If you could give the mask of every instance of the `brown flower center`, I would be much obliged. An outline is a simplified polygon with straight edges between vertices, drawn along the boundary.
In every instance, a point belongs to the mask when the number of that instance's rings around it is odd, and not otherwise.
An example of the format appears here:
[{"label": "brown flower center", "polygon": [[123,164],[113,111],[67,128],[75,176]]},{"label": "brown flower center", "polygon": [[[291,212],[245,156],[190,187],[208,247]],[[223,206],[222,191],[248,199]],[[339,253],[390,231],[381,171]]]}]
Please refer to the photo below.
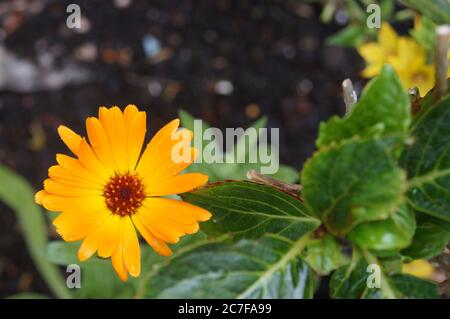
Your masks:
[{"label": "brown flower center", "polygon": [[419,83],[426,82],[428,79],[428,75],[424,72],[416,72],[418,73],[414,73],[412,77],[414,83]]},{"label": "brown flower center", "polygon": [[125,174],[123,175],[117,175],[110,178],[104,189],[104,195],[107,207],[111,210],[112,213],[124,216],[131,215],[137,212],[137,210],[142,204],[145,197],[144,188],[140,178],[136,175]]}]

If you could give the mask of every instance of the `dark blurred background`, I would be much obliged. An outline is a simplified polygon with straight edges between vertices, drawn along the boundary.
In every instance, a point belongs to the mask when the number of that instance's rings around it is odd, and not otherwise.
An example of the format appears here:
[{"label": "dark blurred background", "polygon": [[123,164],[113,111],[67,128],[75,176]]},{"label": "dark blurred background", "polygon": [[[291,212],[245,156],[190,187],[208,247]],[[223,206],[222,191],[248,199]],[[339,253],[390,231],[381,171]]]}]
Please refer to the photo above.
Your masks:
[{"label": "dark blurred background", "polygon": [[[170,0],[152,1],[139,0],[87,1],[14,0],[0,2],[0,161],[26,178],[37,190],[47,174],[47,168],[54,163],[55,153],[65,151],[56,133],[57,126],[62,123],[83,134],[85,117],[96,115],[98,106],[135,104],[148,112],[150,134],[156,132],[165,122],[176,117],[178,109],[182,108],[216,127],[246,127],[262,115],[269,116],[269,126],[280,128],[280,161],[297,169],[312,154],[319,122],[334,114],[342,114],[344,110],[340,86],[343,78],[352,77],[358,92],[361,86],[358,75],[364,64],[354,50],[325,46],[325,38],[342,28],[337,22],[322,24],[319,18],[321,6],[305,1],[286,0],[274,1],[227,0],[177,1]],[[35,269],[27,252],[14,213],[0,202],[0,297],[27,291],[49,293]],[[71,2],[81,6],[81,29],[68,29],[66,8]]]}]

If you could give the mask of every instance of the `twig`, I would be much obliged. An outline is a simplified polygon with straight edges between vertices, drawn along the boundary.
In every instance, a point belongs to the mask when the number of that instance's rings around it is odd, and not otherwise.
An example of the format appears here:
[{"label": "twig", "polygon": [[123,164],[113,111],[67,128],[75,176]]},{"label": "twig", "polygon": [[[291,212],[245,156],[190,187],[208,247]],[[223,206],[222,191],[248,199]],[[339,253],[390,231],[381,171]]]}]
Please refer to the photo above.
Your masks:
[{"label": "twig", "polygon": [[418,88],[417,87],[413,87],[413,88],[408,89],[408,93],[410,97],[411,105],[411,111],[413,115],[417,114],[420,110],[421,109],[420,102],[420,93]]},{"label": "twig", "polygon": [[357,96],[355,90],[354,92],[352,81],[349,79],[345,79],[342,83],[343,92],[345,107],[346,105],[346,113],[350,112],[357,101]]},{"label": "twig", "polygon": [[447,81],[448,59],[448,45],[450,34],[450,25],[442,25],[437,28],[437,42],[435,64],[435,70],[436,96],[436,100],[438,100],[444,96],[447,92],[448,86]]},{"label": "twig", "polygon": [[292,184],[283,182],[267,176],[257,172],[257,171],[253,170],[249,170],[247,173],[247,178],[250,180],[275,187],[288,192],[291,193],[298,195],[301,189],[301,185],[297,184]]}]

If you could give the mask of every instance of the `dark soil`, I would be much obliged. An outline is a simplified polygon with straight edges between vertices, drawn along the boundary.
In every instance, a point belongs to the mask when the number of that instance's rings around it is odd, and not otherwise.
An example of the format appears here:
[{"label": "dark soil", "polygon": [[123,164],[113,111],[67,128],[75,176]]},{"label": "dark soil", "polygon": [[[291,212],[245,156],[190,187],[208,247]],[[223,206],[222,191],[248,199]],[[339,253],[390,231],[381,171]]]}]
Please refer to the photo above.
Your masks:
[{"label": "dark soil", "polygon": [[[32,13],[13,11],[0,13],[0,46],[4,35],[4,46],[17,57],[37,61],[39,54],[51,54],[56,66],[62,66],[70,61],[76,61],[93,74],[87,82],[52,90],[42,89],[19,93],[9,89],[0,90],[0,161],[24,176],[38,189],[46,176],[48,167],[54,163],[55,152],[66,152],[56,133],[57,126],[62,123],[84,134],[84,119],[95,114],[99,105],[125,105],[132,103],[148,111],[151,135],[166,122],[177,116],[177,109],[182,108],[218,127],[246,127],[262,114],[269,117],[269,126],[280,128],[280,148],[281,162],[300,169],[304,160],[312,154],[319,122],[334,114],[342,113],[344,108],[340,85],[343,79],[349,77],[355,80],[358,89],[358,74],[362,67],[362,62],[354,50],[325,46],[324,39],[340,28],[334,24],[324,25],[319,21],[320,8],[298,1],[207,1],[175,1],[171,0],[151,1],[132,1],[130,5],[121,9],[106,1],[80,1],[81,12],[91,26],[78,34],[65,27],[67,5],[72,1],[41,1],[44,7]],[[9,208],[0,204],[0,297],[24,291],[49,293],[28,256],[15,216]],[[158,40],[162,48],[143,48],[143,39],[147,36],[147,42]],[[232,85],[232,92],[221,91],[217,81],[229,81]]]}]

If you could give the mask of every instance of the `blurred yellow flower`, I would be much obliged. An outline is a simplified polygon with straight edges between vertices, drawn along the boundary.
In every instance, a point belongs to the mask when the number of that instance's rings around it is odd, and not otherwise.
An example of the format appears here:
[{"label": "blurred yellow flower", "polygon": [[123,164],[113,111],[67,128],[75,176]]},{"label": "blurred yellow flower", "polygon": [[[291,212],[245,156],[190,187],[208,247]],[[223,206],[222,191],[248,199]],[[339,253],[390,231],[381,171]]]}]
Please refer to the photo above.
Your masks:
[{"label": "blurred yellow flower", "polygon": [[399,37],[393,29],[387,22],[383,22],[378,35],[378,42],[372,42],[361,45],[358,49],[359,54],[362,56],[368,65],[362,72],[362,76],[369,78],[373,77],[379,74],[383,65],[387,62],[389,58],[398,54],[398,47]]},{"label": "blurred yellow flower", "polygon": [[433,267],[428,261],[424,260],[415,260],[414,262],[408,263],[403,264],[403,267],[402,272],[408,274],[418,277],[422,278],[426,278],[430,279],[436,270]]},{"label": "blurred yellow flower", "polygon": [[[359,54],[363,57],[367,64],[366,68],[362,72],[362,77],[370,78],[378,75],[381,69],[384,64],[391,64],[398,75],[405,89],[417,87],[422,96],[426,94],[434,86],[435,76],[434,64],[427,64],[426,52],[415,40],[409,37],[398,36],[396,32],[388,23],[384,22],[379,32],[377,42],[372,42],[361,45],[358,49]],[[419,20],[416,24],[416,26],[420,24]]]},{"label": "blurred yellow flower", "polygon": [[398,45],[398,55],[390,57],[387,62],[393,66],[397,73],[405,89],[416,87],[418,88],[421,95],[424,95],[433,88],[435,79],[435,72],[434,65],[426,63],[426,51],[412,39],[408,38],[400,38]]},{"label": "blurred yellow flower", "polygon": [[[78,252],[79,261],[84,261],[97,252],[98,256],[105,258],[111,257],[113,267],[121,280],[126,281],[129,275],[136,277],[140,275],[140,248],[136,229],[153,249],[160,254],[168,257],[172,252],[166,243],[176,243],[182,235],[196,233],[199,228],[198,222],[207,220],[212,216],[208,211],[182,201],[158,197],[187,192],[206,183],[208,177],[202,174],[194,173],[178,175],[196,159],[197,149],[189,148],[190,160],[179,163],[174,162],[172,158],[172,148],[179,140],[174,140],[172,136],[179,126],[179,119],[173,120],[161,129],[151,140],[142,154],[141,153],[146,131],[146,113],[138,110],[134,105],[128,105],[123,112],[117,107],[107,108],[103,107],[99,108],[99,116],[86,119],[88,141],[65,126],[59,126],[58,131],[61,138],[76,158],[61,154],[56,155],[57,165],[50,167],[48,172],[49,178],[44,181],[44,190],[39,191],[35,197],[36,202],[51,211],[61,212],[53,222],[57,231],[65,241],[76,241],[83,240]],[[185,130],[179,137],[192,139],[192,131]]]}]

